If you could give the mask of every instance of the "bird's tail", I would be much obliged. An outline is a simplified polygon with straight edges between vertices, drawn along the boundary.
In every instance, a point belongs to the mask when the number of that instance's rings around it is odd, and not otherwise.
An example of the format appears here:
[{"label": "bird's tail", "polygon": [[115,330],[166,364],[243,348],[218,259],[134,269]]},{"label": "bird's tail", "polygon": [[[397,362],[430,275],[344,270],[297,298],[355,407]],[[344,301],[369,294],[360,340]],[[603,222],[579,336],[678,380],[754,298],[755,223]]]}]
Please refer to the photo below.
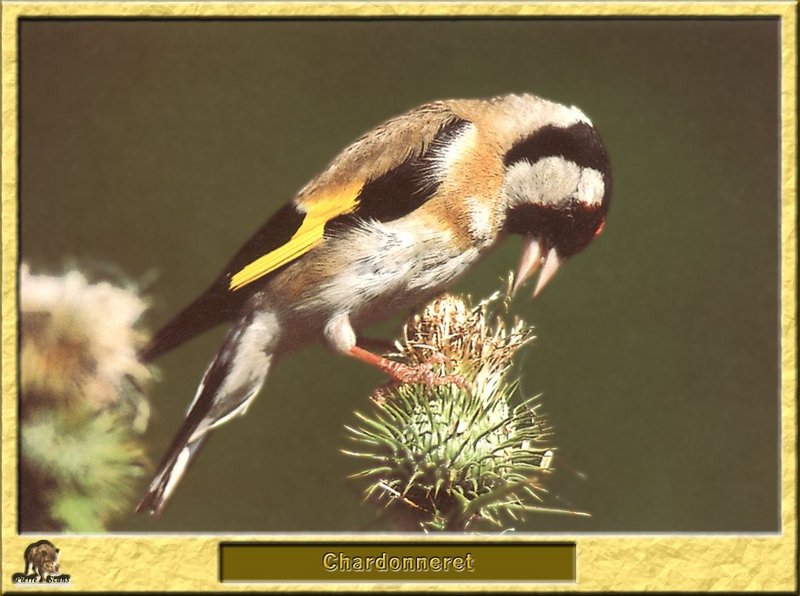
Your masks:
[{"label": "bird's tail", "polygon": [[160,514],[179,482],[213,430],[233,417],[244,414],[262,387],[271,366],[274,362],[279,330],[276,319],[268,313],[251,313],[236,324],[229,332],[224,343],[205,373],[190,407],[185,422],[169,448],[144,496],[136,508],[137,512],[147,511],[156,515]]},{"label": "bird's tail", "polygon": [[150,485],[147,491],[136,507],[136,513],[147,511],[155,516],[159,516],[167,502],[172,495],[179,482],[185,474],[189,465],[211,434],[207,433],[201,437],[191,442],[185,440],[179,435],[173,442]]},{"label": "bird's tail", "polygon": [[221,294],[216,287],[212,286],[209,290],[198,298],[179,313],[157,332],[140,352],[139,357],[142,362],[149,362],[194,337],[229,319],[236,312],[232,301]]}]

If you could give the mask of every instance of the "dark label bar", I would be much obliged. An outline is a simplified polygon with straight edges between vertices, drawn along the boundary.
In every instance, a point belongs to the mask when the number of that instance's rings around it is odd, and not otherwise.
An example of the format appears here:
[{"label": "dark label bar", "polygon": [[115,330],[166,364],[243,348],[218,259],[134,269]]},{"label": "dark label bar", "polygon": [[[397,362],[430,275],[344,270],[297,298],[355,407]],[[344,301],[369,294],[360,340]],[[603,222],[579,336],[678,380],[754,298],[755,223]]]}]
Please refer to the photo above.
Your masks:
[{"label": "dark label bar", "polygon": [[574,543],[422,543],[221,543],[220,548],[220,582],[322,581],[368,581],[413,581],[436,582],[504,581],[571,582],[576,581],[576,548]]}]

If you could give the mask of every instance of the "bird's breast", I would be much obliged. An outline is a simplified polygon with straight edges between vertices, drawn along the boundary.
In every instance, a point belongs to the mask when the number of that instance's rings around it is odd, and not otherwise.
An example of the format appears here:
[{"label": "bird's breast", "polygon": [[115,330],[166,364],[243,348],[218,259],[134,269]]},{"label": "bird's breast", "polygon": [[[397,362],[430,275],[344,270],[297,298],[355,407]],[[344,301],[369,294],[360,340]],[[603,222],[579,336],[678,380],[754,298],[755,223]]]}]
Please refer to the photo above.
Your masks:
[{"label": "bird's breast", "polygon": [[385,223],[366,220],[334,238],[327,238],[322,245],[304,257],[285,284],[276,279],[271,293],[292,292],[293,296],[276,296],[272,299],[290,306],[293,316],[321,322],[338,313],[349,313],[354,324],[363,325],[390,317],[432,297],[445,290],[479,258],[485,247],[467,246],[454,242],[452,233],[446,228],[431,226],[420,222],[398,221]]}]

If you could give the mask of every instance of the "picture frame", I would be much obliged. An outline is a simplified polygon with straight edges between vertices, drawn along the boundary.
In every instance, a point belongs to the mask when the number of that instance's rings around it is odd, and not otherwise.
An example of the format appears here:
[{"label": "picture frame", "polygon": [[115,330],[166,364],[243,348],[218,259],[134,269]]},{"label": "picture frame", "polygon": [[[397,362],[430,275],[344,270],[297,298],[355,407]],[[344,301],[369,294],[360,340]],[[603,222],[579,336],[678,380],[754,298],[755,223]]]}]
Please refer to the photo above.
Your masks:
[{"label": "picture frame", "polygon": [[[401,3],[313,2],[228,3],[178,2],[6,2],[2,11],[3,69],[2,218],[3,350],[2,377],[2,529],[3,593],[30,588],[14,582],[12,575],[21,571],[24,552],[38,540],[49,540],[59,548],[62,571],[69,576],[70,588],[79,591],[181,591],[185,592],[292,591],[394,591],[439,590],[463,593],[503,589],[522,591],[564,589],[595,592],[655,590],[796,592],[797,521],[796,294],[796,5],[791,2],[587,2],[405,2]],[[20,268],[20,157],[20,23],[38,21],[123,21],[131,23],[157,19],[169,22],[213,21],[353,19],[365,25],[394,19],[463,21],[534,19],[553,21],[568,18],[593,20],[599,24],[602,19],[764,19],[776,21],[780,30],[779,107],[780,130],[779,281],[780,398],[779,525],[776,531],[719,533],[654,531],[619,533],[615,531],[444,535],[246,531],[165,533],[152,523],[152,531],[48,535],[21,533],[18,526],[19,388],[18,284]],[[575,580],[566,582],[505,580],[464,581],[460,580],[320,580],[221,582],[221,547],[244,542],[271,545],[310,545],[325,543],[346,546],[418,545],[448,547],[528,545],[575,543]]]}]

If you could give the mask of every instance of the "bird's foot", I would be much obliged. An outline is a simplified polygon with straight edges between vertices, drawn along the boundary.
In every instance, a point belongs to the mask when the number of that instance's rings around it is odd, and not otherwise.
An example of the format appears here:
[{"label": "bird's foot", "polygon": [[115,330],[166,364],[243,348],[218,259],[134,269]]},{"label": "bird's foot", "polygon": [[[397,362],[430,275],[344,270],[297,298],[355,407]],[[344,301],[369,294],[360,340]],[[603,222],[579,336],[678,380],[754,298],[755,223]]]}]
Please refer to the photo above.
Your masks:
[{"label": "bird's foot", "polygon": [[459,375],[437,375],[428,364],[420,364],[413,366],[395,362],[386,371],[394,382],[401,384],[422,384],[428,386],[436,386],[454,384],[463,389],[467,387],[466,379]]},{"label": "bird's foot", "polygon": [[443,365],[448,362],[444,355],[438,354],[429,358],[426,362],[415,365],[409,365],[388,359],[369,352],[355,345],[349,350],[348,354],[380,370],[391,378],[391,382],[373,393],[373,399],[378,402],[384,401],[393,388],[403,384],[420,384],[431,386],[454,384],[463,389],[468,387],[466,380],[461,375],[437,375],[431,367],[436,364]]},{"label": "bird's foot", "polygon": [[[422,384],[429,387],[453,384],[464,390],[469,389],[466,379],[460,375],[437,375],[426,363],[412,366],[396,362],[392,362],[391,368],[384,371],[392,378],[389,382],[375,389],[369,397],[377,404],[382,406],[391,399],[393,391],[403,384]],[[439,364],[444,364],[444,362],[435,361]]]}]

